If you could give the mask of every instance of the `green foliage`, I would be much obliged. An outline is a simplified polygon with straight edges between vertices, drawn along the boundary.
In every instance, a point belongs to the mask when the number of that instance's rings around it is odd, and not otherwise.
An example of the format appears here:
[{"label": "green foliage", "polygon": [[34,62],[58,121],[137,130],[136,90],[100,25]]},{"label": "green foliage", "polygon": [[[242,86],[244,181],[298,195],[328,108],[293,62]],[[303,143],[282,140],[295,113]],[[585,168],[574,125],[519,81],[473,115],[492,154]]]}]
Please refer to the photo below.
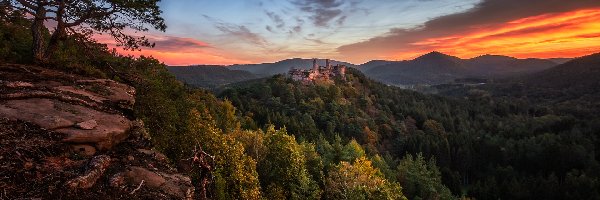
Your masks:
[{"label": "green foliage", "polygon": [[402,160],[401,160],[398,166],[398,180],[403,187],[405,195],[410,199],[455,199],[448,188],[443,185],[441,179],[441,174],[438,169],[433,158],[428,161],[426,161],[422,154],[418,154],[414,157],[409,154]]},{"label": "green foliage", "polygon": [[357,141],[353,139],[349,143],[344,146],[342,150],[342,154],[340,160],[342,161],[351,162],[357,159],[358,158],[363,157],[365,156],[365,152],[361,146],[361,145],[357,143]]},{"label": "green foliage", "polygon": [[208,153],[215,156],[216,198],[221,199],[259,199],[261,195],[256,168],[256,161],[249,156],[245,154],[244,146],[231,135],[224,134],[224,131],[229,132],[239,131],[239,123],[233,115],[234,109],[228,101],[220,101],[206,91],[189,90],[168,73],[164,65],[156,63],[152,63],[152,59],[139,61],[146,61],[143,68],[134,68],[140,76],[144,77],[140,83],[136,100],[136,116],[144,120],[152,135],[154,144],[171,159],[175,161],[187,158],[199,144]]},{"label": "green foliage", "polygon": [[[321,192],[317,183],[307,169],[307,159],[305,156],[305,147],[297,143],[294,137],[287,134],[285,129],[275,131],[273,127],[268,128],[264,142],[267,152],[264,158],[258,162],[258,170],[262,187],[266,189],[265,196],[272,198],[278,198],[283,196],[287,199],[319,199]],[[314,169],[319,167],[315,160],[317,157],[313,154],[311,159],[309,156],[311,164],[311,173],[318,173]]]},{"label": "green foliage", "polygon": [[[31,62],[32,54],[31,48],[32,40],[31,32],[29,28],[31,25],[31,21],[27,19],[19,12],[6,9],[0,8],[0,61],[16,63],[27,63]],[[45,34],[48,38],[49,34],[46,29]]]},{"label": "green foliage", "polygon": [[[553,180],[564,180],[572,170],[584,171],[589,180],[578,180],[591,183],[599,177],[597,173],[588,173],[600,170],[598,153],[600,120],[597,115],[586,115],[582,117],[566,111],[581,111],[580,106],[533,104],[527,98],[495,97],[485,93],[483,98],[451,98],[422,94],[384,85],[370,80],[357,71],[349,69],[346,82],[338,81],[334,84],[302,84],[281,76],[277,76],[248,84],[236,86],[222,92],[220,96],[230,99],[238,109],[240,118],[253,119],[242,122],[242,127],[259,126],[265,124],[273,124],[278,127],[285,127],[289,133],[306,142],[313,142],[323,161],[324,168],[328,170],[338,165],[340,161],[350,162],[357,155],[348,144],[353,138],[363,152],[358,154],[368,156],[389,180],[396,178],[396,161],[408,154],[415,155],[419,153],[425,158],[434,157],[440,178],[432,182],[443,183],[456,196],[476,197],[482,199],[531,199],[542,196],[539,191],[566,187],[567,183]],[[420,185],[429,184],[425,179],[413,179]],[[375,155],[390,155],[384,161]]]}]

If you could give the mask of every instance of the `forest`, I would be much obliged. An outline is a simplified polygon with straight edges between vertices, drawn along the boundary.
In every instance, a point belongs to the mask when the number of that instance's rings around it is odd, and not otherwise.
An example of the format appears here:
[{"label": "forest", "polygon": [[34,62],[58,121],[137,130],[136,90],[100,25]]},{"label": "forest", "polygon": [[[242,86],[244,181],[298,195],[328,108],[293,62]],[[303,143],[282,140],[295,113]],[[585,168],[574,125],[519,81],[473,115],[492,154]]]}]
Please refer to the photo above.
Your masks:
[{"label": "forest", "polygon": [[[165,154],[173,165],[183,159],[188,159],[197,147],[214,157],[214,168],[208,171],[197,168],[191,175],[195,182],[208,173],[212,181],[208,188],[211,199],[568,199],[600,199],[600,170],[598,150],[599,143],[600,119],[598,115],[580,115],[569,111],[580,110],[577,104],[542,104],[529,97],[501,93],[502,88],[494,89],[479,88],[451,96],[428,95],[387,85],[371,80],[356,69],[349,70],[345,80],[336,80],[332,83],[302,84],[280,75],[229,86],[217,95],[207,90],[189,87],[178,81],[159,60],[149,57],[122,56],[100,43],[82,35],[65,35],[52,54],[42,64],[33,60],[31,26],[34,22],[17,11],[0,10],[0,61],[6,63],[33,64],[84,76],[113,79],[136,87],[136,101],[133,116],[144,121],[156,149]],[[44,29],[42,37],[51,38],[50,30]],[[599,99],[583,99],[592,103]]]},{"label": "forest", "polygon": [[[276,76],[251,85],[235,86],[223,92],[220,96],[232,102],[243,116],[242,127],[249,129],[261,128],[265,124],[272,124],[297,137],[299,141],[314,143],[320,155],[329,155],[331,146],[348,143],[359,143],[366,156],[374,161],[382,159],[377,165],[388,180],[398,181],[409,199],[418,198],[430,199],[432,194],[426,194],[428,184],[409,179],[401,169],[406,161],[415,158],[423,159],[433,174],[439,174],[437,180],[443,183],[442,189],[429,190],[442,197],[446,186],[455,197],[473,197],[479,199],[588,199],[598,195],[598,159],[597,152],[599,123],[597,116],[579,117],[564,106],[537,103],[533,98],[490,95],[490,91],[472,89],[468,95],[457,97],[446,97],[422,94],[389,86],[370,80],[356,70],[352,70],[345,81],[338,80],[335,84],[303,84],[292,81],[283,76]],[[423,177],[414,177],[421,181]]]}]

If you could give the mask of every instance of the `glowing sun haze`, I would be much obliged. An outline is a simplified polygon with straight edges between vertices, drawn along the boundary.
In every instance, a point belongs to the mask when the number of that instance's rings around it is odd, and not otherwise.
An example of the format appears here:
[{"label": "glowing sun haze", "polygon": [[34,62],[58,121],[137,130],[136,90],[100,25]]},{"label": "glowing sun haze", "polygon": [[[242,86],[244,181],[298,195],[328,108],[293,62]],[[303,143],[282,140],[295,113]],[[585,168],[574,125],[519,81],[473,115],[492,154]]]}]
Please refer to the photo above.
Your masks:
[{"label": "glowing sun haze", "polygon": [[[233,64],[271,62],[294,57],[326,57],[360,64],[374,59],[399,60],[410,59],[431,51],[437,51],[464,58],[474,57],[484,54],[497,54],[522,58],[531,57],[547,58],[560,57],[575,57],[600,52],[600,1],[596,0],[418,0],[254,0],[241,1],[237,0],[210,1],[206,0],[162,0],[160,5],[168,27],[166,32],[156,32],[142,33],[156,43],[155,48],[132,52],[117,49],[123,54],[150,55],[170,65],[219,64]],[[98,36],[98,40],[113,46],[109,38]]]}]

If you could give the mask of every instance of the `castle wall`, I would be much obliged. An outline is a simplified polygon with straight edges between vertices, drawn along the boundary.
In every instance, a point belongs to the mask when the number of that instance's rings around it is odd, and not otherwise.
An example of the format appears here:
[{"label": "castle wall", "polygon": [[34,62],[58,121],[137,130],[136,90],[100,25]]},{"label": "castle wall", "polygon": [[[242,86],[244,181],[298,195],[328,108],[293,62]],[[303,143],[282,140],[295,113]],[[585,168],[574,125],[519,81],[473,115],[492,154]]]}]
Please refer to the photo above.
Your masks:
[{"label": "castle wall", "polygon": [[312,82],[317,80],[322,81],[327,81],[335,77],[339,77],[345,80],[346,66],[340,65],[331,66],[328,59],[326,61],[326,66],[318,66],[316,59],[313,62],[313,68],[309,70],[304,70],[293,68],[287,73],[293,80],[297,81],[308,82]]}]

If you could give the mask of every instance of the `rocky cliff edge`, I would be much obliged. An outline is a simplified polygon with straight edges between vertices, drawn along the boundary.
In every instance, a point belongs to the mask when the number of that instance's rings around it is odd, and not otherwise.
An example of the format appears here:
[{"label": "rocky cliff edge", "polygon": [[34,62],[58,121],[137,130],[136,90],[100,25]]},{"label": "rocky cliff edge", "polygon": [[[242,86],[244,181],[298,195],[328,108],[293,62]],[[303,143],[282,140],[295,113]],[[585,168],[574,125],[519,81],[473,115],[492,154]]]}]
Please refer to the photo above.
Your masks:
[{"label": "rocky cliff edge", "polygon": [[0,189],[0,199],[32,198],[41,199],[193,199],[194,188],[189,177],[179,173],[169,165],[166,157],[160,153],[152,150],[148,135],[141,121],[133,119],[132,112],[135,101],[135,88],[112,80],[88,78],[39,67],[20,65],[0,64]]}]

